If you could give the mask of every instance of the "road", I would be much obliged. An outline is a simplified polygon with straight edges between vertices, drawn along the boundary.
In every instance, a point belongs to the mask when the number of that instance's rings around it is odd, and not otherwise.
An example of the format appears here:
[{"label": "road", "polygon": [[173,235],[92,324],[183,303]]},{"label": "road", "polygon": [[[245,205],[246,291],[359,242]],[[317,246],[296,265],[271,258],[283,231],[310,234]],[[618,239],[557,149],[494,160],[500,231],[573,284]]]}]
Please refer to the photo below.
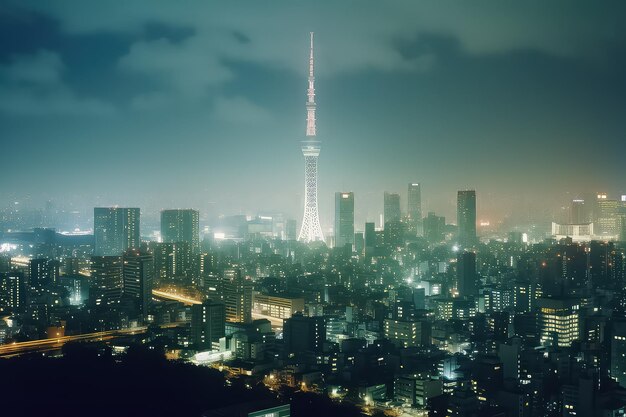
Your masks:
[{"label": "road", "polygon": [[[152,293],[154,297],[170,300],[177,301],[187,305],[201,304],[201,301],[196,299],[177,294],[177,293],[170,292],[158,290],[153,290]],[[278,318],[258,313],[252,311],[252,319],[267,319],[271,324],[273,328],[283,328],[283,319]]]},{"label": "road", "polygon": [[[117,330],[112,330],[75,335],[44,339],[0,345],[0,357],[7,357],[20,355],[26,353],[50,351],[59,349],[65,344],[69,342],[80,341],[86,342],[105,341],[109,341],[117,338],[122,337],[145,333],[147,329],[147,326],[134,327],[136,328]],[[166,328],[179,327],[185,323],[170,323],[159,327]]]},{"label": "road", "polygon": [[22,342],[18,342],[4,345],[0,345],[0,356],[10,356],[22,354],[30,352],[38,352],[58,349],[68,342],[81,341],[107,341],[118,337],[144,333],[148,327],[143,326],[131,329],[105,331],[53,338]]}]

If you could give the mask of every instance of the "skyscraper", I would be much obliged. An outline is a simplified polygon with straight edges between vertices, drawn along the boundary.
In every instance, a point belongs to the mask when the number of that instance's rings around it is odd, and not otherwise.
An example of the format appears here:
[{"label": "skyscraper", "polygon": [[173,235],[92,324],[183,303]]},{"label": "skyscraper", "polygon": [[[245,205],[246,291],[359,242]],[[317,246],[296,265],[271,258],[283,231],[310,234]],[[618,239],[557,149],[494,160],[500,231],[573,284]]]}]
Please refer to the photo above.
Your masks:
[{"label": "skyscraper", "polygon": [[315,114],[316,110],[314,80],[313,31],[310,34],[310,50],[309,67],[308,88],[307,92],[308,98],[306,105],[307,113],[306,139],[302,143],[301,149],[305,159],[305,190],[304,213],[300,232],[298,240],[308,242],[320,240],[324,240],[319,219],[319,215],[317,199],[317,163],[321,147],[316,135],[316,121]]},{"label": "skyscraper", "polygon": [[335,192],[335,247],[343,247],[347,244],[354,245],[354,192]]},{"label": "skyscraper", "polygon": [[211,349],[213,343],[219,342],[219,339],[225,336],[225,324],[226,318],[225,311],[225,307],[223,303],[206,300],[202,304],[192,305],[191,335],[191,342],[199,349]]},{"label": "skyscraper", "polygon": [[608,199],[606,193],[598,193],[594,211],[594,230],[595,234],[609,238],[616,238],[620,233],[619,215],[620,202],[615,199]]},{"label": "skyscraper", "polygon": [[457,257],[457,291],[460,297],[472,297],[478,295],[478,277],[476,267],[476,254],[472,252],[462,252]]},{"label": "skyscraper", "polygon": [[422,218],[421,195],[421,187],[419,183],[408,183],[407,206],[407,210],[410,232],[421,236],[423,232],[422,225]]},{"label": "skyscraper", "polygon": [[119,303],[123,292],[123,268],[121,256],[91,256],[90,298],[92,303],[96,305],[109,305]]},{"label": "skyscraper", "polygon": [[588,212],[585,206],[585,201],[582,199],[574,199],[571,204],[570,211],[570,218],[569,220],[571,224],[579,224],[588,222],[589,220]]},{"label": "skyscraper", "polygon": [[168,209],[161,211],[161,237],[163,242],[168,243],[186,242],[190,244],[193,252],[198,254],[199,250],[199,211],[191,209]]},{"label": "skyscraper", "polygon": [[25,305],[27,292],[26,289],[26,280],[23,273],[13,270],[6,273],[0,273],[0,311],[4,306],[14,309],[22,308]]},{"label": "skyscraper", "polygon": [[400,198],[399,194],[386,192],[384,194],[384,223],[392,221],[400,221],[401,219]]},{"label": "skyscraper", "polygon": [[458,237],[458,243],[463,246],[470,246],[475,244],[477,240],[476,227],[476,194],[474,190],[465,190],[463,191],[458,191],[457,200],[457,215]]},{"label": "skyscraper", "polygon": [[97,256],[119,256],[128,249],[134,248],[138,248],[140,244],[140,208],[123,208],[113,207],[111,208],[94,208],[94,227],[95,247],[94,254]]},{"label": "skyscraper", "polygon": [[368,257],[372,255],[377,244],[376,237],[375,223],[371,222],[367,222],[365,224],[364,241],[365,249],[365,253]]},{"label": "skyscraper", "polygon": [[226,320],[230,322],[250,323],[252,320],[252,293],[253,289],[252,282],[244,277],[239,269],[227,269],[224,271],[223,290],[223,299],[225,306],[226,316]]},{"label": "skyscraper", "polygon": [[148,313],[152,298],[152,290],[154,275],[154,263],[152,255],[141,252],[137,249],[130,249],[123,255],[123,288],[124,296],[134,301],[139,313],[145,317]]},{"label": "skyscraper", "polygon": [[579,314],[580,316],[580,304],[578,300],[566,298],[558,298],[540,298],[537,302],[539,309],[539,315],[538,319],[540,340],[542,345],[546,346],[565,347],[570,346],[572,342],[579,339],[580,333]]},{"label": "skyscraper", "polygon": [[423,220],[423,226],[424,236],[426,240],[430,243],[438,243],[444,240],[445,228],[445,217],[441,216],[437,216],[434,212],[429,212],[427,216]]},{"label": "skyscraper", "polygon": [[37,259],[31,259],[29,263],[29,283],[31,287],[35,287],[57,282],[59,277],[60,261],[44,258],[39,258]]}]

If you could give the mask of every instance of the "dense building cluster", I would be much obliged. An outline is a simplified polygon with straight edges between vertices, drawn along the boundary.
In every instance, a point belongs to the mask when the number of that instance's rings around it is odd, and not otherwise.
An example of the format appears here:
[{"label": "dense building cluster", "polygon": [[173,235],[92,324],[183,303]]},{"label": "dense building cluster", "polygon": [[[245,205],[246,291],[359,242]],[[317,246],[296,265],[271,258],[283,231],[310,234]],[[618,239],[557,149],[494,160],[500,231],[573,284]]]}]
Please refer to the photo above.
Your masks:
[{"label": "dense building cluster", "polygon": [[132,342],[164,344],[169,356],[221,370],[273,388],[286,387],[326,394],[335,400],[358,404],[368,414],[382,411],[435,416],[617,416],[626,412],[626,292],[623,202],[618,200],[608,215],[603,193],[590,209],[574,199],[568,225],[583,223],[601,232],[591,237],[550,235],[532,239],[526,230],[497,231],[481,237],[477,232],[476,193],[472,190],[458,192],[456,225],[433,213],[422,216],[420,184],[410,183],[404,211],[397,193],[384,193],[383,228],[367,222],[361,227],[354,224],[355,196],[350,192],[336,192],[334,233],[327,236],[328,242],[301,243],[295,240],[296,223],[281,216],[232,217],[201,229],[200,213],[195,210],[162,210],[159,233],[143,230],[139,208],[94,208],[93,234],[65,235],[47,227],[16,232],[4,227],[0,260],[0,308],[5,319],[0,322],[0,354],[11,355],[39,351],[56,356],[61,350],[41,343],[98,335],[120,350]]}]

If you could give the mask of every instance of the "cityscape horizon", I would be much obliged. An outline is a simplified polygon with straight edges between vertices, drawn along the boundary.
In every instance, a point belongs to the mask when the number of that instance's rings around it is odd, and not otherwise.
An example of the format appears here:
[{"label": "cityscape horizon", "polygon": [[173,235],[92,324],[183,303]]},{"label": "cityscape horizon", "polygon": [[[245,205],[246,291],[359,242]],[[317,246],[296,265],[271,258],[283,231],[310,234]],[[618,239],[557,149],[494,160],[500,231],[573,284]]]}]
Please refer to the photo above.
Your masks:
[{"label": "cityscape horizon", "polygon": [[0,130],[3,171],[0,192],[0,391],[11,416],[294,417],[620,417],[626,416],[626,170],[624,164],[626,117],[626,3],[538,2],[429,3],[420,1],[274,2],[237,1],[226,3],[131,0],[119,5],[83,0],[54,3],[8,0],[0,5]]}]

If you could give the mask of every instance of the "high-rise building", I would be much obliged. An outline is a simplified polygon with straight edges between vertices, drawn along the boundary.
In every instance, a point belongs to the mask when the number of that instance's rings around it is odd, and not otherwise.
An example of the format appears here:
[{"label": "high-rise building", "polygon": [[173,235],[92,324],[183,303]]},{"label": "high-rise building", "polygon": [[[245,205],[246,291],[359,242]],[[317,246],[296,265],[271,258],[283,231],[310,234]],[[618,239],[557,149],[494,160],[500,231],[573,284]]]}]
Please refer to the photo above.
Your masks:
[{"label": "high-rise building", "polygon": [[305,190],[304,213],[300,232],[298,240],[306,242],[316,241],[324,239],[319,219],[319,212],[317,198],[318,159],[321,147],[316,135],[316,110],[314,80],[313,31],[310,34],[310,47],[309,70],[306,110],[307,108],[307,115],[306,138],[302,143],[301,149],[305,159]]},{"label": "high-rise building", "polygon": [[610,376],[624,388],[626,385],[626,319],[622,318],[613,318],[611,322],[611,349]]},{"label": "high-rise building", "polygon": [[99,256],[119,256],[128,249],[140,247],[140,208],[123,208],[113,207],[111,208],[94,208],[94,228],[95,246],[94,255]]},{"label": "high-rise building", "polygon": [[335,247],[343,247],[348,244],[353,247],[354,243],[354,192],[335,192]]},{"label": "high-rise building", "polygon": [[618,237],[621,231],[620,228],[620,218],[619,214],[621,203],[617,200],[607,198],[607,193],[598,193],[594,213],[594,231],[596,235],[602,236],[610,239]]},{"label": "high-rise building", "polygon": [[458,191],[457,200],[457,215],[458,237],[458,243],[463,246],[471,246],[477,243],[476,224],[476,194],[474,190],[464,190]]},{"label": "high-rise building", "polygon": [[423,232],[422,225],[422,216],[421,193],[421,187],[419,183],[408,183],[407,206],[407,211],[409,227],[410,232],[421,236]]},{"label": "high-rise building", "polygon": [[253,287],[252,282],[244,277],[240,269],[227,269],[224,271],[223,288],[223,299],[225,306],[226,316],[226,320],[230,322],[250,323],[252,320],[252,309]]},{"label": "high-rise building", "polygon": [[287,219],[286,224],[286,230],[285,232],[286,236],[286,240],[296,240],[297,238],[297,221],[294,219]]},{"label": "high-rise building", "polygon": [[384,334],[385,338],[395,345],[401,348],[414,347],[431,344],[431,329],[430,323],[424,320],[418,320],[406,319],[404,320],[384,319]]},{"label": "high-rise building", "polygon": [[478,295],[478,277],[476,267],[476,254],[473,252],[463,252],[458,254],[457,259],[457,290],[459,297],[473,297]]},{"label": "high-rise building", "polygon": [[225,307],[223,303],[207,300],[200,304],[192,305],[191,336],[191,342],[199,349],[211,349],[213,344],[219,342],[219,339],[225,336],[225,326],[226,318]]},{"label": "high-rise building", "polygon": [[14,270],[0,274],[0,310],[1,312],[3,305],[12,309],[17,309],[22,307],[25,305],[27,292],[26,289],[26,280],[23,273]]},{"label": "high-rise building", "polygon": [[36,259],[31,259],[29,263],[29,283],[31,287],[35,287],[58,282],[60,266],[60,262],[55,260],[44,258],[38,258]]},{"label": "high-rise building", "polygon": [[154,257],[155,271],[155,278],[162,283],[175,278],[182,279],[189,278],[193,273],[193,260],[191,244],[187,242],[167,243],[155,242],[150,245]]},{"label": "high-rise building", "polygon": [[377,244],[375,225],[375,223],[371,222],[366,222],[365,226],[364,238],[365,252],[366,255],[370,256],[372,255]]},{"label": "high-rise building", "polygon": [[579,312],[580,304],[576,299],[562,298],[540,298],[537,302],[539,309],[539,334],[542,345],[546,346],[565,347],[569,347],[573,341],[578,340],[580,332],[579,325]]},{"label": "high-rise building", "polygon": [[588,211],[585,205],[585,199],[575,199],[571,201],[570,212],[570,216],[569,220],[570,224],[580,224],[589,222],[589,216]]},{"label": "high-rise building", "polygon": [[384,240],[385,244],[391,247],[400,247],[404,244],[405,230],[405,223],[399,220],[391,220],[385,222],[384,233]]},{"label": "high-rise building", "polygon": [[395,221],[400,221],[401,219],[400,197],[398,193],[394,193],[384,192],[384,223]]},{"label": "high-rise building", "polygon": [[297,313],[288,319],[284,320],[284,331],[283,336],[286,354],[294,354],[307,351],[312,352],[318,352],[322,350],[326,337],[326,329],[325,322],[323,317],[307,317]]},{"label": "high-rise building", "polygon": [[90,296],[92,304],[99,305],[109,305],[119,303],[123,292],[123,265],[121,256],[91,256]]},{"label": "high-rise building", "polygon": [[152,298],[152,291],[154,275],[154,261],[151,254],[142,252],[137,249],[130,249],[123,255],[123,290],[124,296],[134,301],[139,313],[145,317],[148,313]]},{"label": "high-rise building", "polygon": [[355,252],[360,255],[362,255],[364,250],[364,236],[363,232],[356,232],[354,235],[354,242]]},{"label": "high-rise building", "polygon": [[438,243],[444,241],[445,231],[445,217],[441,216],[437,216],[434,212],[429,212],[427,216],[423,220],[423,230],[425,239],[430,243]]},{"label": "high-rise building", "polygon": [[191,209],[170,209],[161,211],[161,237],[163,242],[168,243],[172,243],[185,242],[191,244],[191,249],[194,254],[199,252],[199,211]]}]

